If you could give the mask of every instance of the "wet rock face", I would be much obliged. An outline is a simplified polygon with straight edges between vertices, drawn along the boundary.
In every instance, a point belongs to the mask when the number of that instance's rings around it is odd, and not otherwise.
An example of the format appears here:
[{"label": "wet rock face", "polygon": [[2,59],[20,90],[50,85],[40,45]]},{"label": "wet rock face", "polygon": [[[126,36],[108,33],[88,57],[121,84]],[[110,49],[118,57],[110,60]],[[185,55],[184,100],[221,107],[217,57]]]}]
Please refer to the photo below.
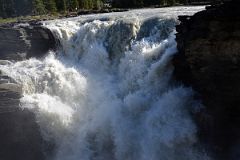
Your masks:
[{"label": "wet rock face", "polygon": [[[34,113],[26,109],[20,109],[20,98],[22,97],[21,86],[10,77],[6,75],[2,72],[0,67],[0,137],[0,160],[44,160],[46,151],[49,146],[43,139],[41,135],[39,127],[36,121]],[[9,61],[14,61],[23,60],[27,58],[34,57],[39,57],[43,56],[50,50],[54,50],[56,46],[55,40],[52,34],[48,29],[44,28],[39,25],[23,26],[16,26],[9,24],[11,25],[0,26],[0,64],[4,65],[12,62]]]},{"label": "wet rock face", "polygon": [[[215,153],[219,155],[218,159],[231,159],[235,160],[232,153],[240,138],[240,63],[240,1],[235,0],[219,6],[208,7],[207,10],[200,12],[191,17],[179,17],[181,25],[177,26],[177,38],[179,54],[175,56],[174,60],[175,70],[175,75],[176,79],[194,88],[199,94],[198,96],[206,107],[206,110],[196,116],[200,129],[199,133],[200,137]],[[234,153],[236,157],[240,157]]]},{"label": "wet rock face", "polygon": [[51,31],[38,25],[28,26],[18,26],[6,25],[4,26],[0,26],[0,59],[9,60],[22,60],[31,57],[38,57],[43,56],[46,52],[50,50],[54,50],[56,46],[56,43]]},{"label": "wet rock face", "polygon": [[[3,74],[5,73],[0,72],[0,132],[0,143],[1,141],[0,150],[0,159],[5,160],[45,160],[44,153],[44,142],[40,133],[38,124],[36,122],[34,114],[28,110],[24,110],[19,107],[21,95],[21,86],[18,84],[11,78]],[[5,61],[1,61],[2,64]]]}]

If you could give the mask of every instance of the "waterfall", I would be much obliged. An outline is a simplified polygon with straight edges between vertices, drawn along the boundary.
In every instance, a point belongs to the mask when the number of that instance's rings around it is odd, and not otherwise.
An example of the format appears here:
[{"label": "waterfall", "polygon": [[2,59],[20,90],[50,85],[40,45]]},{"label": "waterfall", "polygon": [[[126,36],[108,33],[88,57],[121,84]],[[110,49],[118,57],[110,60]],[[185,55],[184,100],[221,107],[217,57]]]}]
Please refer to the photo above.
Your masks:
[{"label": "waterfall", "polygon": [[44,26],[50,29],[59,43],[59,49],[55,52],[51,52],[45,57],[38,59],[33,58],[0,66],[2,70],[22,85],[23,95],[21,99],[21,107],[29,109],[34,112],[42,134],[45,140],[54,143],[56,147],[53,157],[49,158],[55,160],[206,160],[210,159],[202,148],[197,138],[197,128],[190,114],[200,108],[201,104],[193,99],[193,89],[177,85],[172,80],[173,67],[171,63],[172,56],[176,54],[175,27],[178,15],[191,15],[204,7],[174,7],[170,8],[136,10],[120,13],[82,16],[75,18],[44,22]]}]

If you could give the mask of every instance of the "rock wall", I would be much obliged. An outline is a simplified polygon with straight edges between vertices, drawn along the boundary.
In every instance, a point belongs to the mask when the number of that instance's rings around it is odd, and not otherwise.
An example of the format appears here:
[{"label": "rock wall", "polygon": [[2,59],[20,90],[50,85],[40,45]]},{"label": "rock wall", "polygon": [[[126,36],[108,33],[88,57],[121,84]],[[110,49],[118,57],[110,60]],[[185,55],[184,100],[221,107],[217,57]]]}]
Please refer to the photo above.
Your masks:
[{"label": "rock wall", "polygon": [[[3,73],[0,67],[0,137],[0,160],[44,160],[46,152],[51,152],[52,145],[45,142],[42,137],[40,132],[39,127],[36,121],[35,116],[32,112],[26,109],[22,109],[19,107],[20,103],[20,99],[22,95],[21,90],[21,86],[12,79]],[[27,58],[34,57],[39,57],[44,55],[50,50],[54,50],[56,45],[55,39],[49,30],[44,28],[39,25],[24,26],[8,25],[0,26],[0,64],[12,63],[9,61],[14,61],[23,60]]]},{"label": "rock wall", "polygon": [[[45,160],[44,151],[44,141],[41,137],[38,124],[36,123],[35,116],[33,113],[27,110],[22,110],[19,106],[19,100],[21,96],[21,86],[19,85],[12,79],[3,73],[0,73],[0,133],[0,143],[1,141],[0,150],[0,160]],[[2,63],[5,61],[0,61]]]},{"label": "rock wall", "polygon": [[43,28],[40,24],[38,25],[30,25],[30,27],[27,23],[27,25],[14,25],[16,26],[10,25],[0,26],[0,59],[9,60],[22,60],[31,57],[38,57],[43,56],[46,52],[50,50],[54,50],[56,46],[56,42],[50,30]]},{"label": "rock wall", "polygon": [[195,116],[195,117],[200,129],[199,132],[199,136],[209,150],[215,154],[216,159],[229,160],[239,160],[240,156],[240,147],[237,149],[236,147],[240,141],[240,58],[240,1],[234,0],[233,1],[225,3],[221,5],[208,7],[205,11],[200,12],[191,17],[183,16],[178,19],[182,22],[177,28],[177,38],[179,54],[176,55],[173,62],[175,66],[175,78],[186,85],[191,86],[198,92],[197,98],[207,107]]}]

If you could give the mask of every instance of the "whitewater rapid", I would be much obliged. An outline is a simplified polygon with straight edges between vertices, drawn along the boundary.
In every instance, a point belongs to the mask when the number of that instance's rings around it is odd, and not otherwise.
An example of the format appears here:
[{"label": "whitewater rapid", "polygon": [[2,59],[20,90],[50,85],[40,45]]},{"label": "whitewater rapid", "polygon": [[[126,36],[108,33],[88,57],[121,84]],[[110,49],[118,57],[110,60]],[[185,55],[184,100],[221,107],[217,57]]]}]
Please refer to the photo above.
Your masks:
[{"label": "whitewater rapid", "polygon": [[59,43],[59,48],[56,52],[50,51],[47,56],[40,59],[32,58],[28,60],[1,65],[1,70],[13,78],[22,85],[23,95],[21,99],[21,107],[29,109],[35,113],[43,137],[46,141],[56,144],[53,156],[47,158],[53,160],[208,160],[209,158],[197,138],[197,128],[190,114],[198,110],[201,104],[193,99],[193,91],[183,86],[176,85],[172,79],[173,67],[171,63],[172,56],[176,54],[175,27],[178,15],[192,15],[205,7],[173,7],[171,8],[135,10],[121,13],[105,14],[82,16],[75,18],[44,22],[44,26],[50,29]]}]

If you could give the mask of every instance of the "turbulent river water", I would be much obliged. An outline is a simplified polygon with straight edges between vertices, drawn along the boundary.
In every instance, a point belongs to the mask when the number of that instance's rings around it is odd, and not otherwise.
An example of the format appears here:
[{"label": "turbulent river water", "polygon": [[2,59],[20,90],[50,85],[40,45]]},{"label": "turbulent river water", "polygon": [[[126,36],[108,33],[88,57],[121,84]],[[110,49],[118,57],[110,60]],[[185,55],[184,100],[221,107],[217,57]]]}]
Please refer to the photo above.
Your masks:
[{"label": "turbulent river water", "polygon": [[172,79],[173,66],[171,64],[171,58],[176,52],[175,29],[178,15],[191,15],[205,8],[203,7],[173,7],[171,8],[134,10],[128,12],[105,14],[82,16],[74,18],[44,22],[44,26],[50,29],[60,43],[57,52],[50,52],[46,57],[39,59],[34,58],[1,66],[1,69],[23,86],[23,98],[21,98],[21,107],[30,109],[34,112],[42,134],[45,140],[54,143],[56,148],[54,154],[48,159],[59,160],[206,160],[210,158],[201,146],[196,136],[197,128],[191,116],[191,112],[196,112],[201,105],[193,99],[193,91],[183,86],[176,85]]}]

